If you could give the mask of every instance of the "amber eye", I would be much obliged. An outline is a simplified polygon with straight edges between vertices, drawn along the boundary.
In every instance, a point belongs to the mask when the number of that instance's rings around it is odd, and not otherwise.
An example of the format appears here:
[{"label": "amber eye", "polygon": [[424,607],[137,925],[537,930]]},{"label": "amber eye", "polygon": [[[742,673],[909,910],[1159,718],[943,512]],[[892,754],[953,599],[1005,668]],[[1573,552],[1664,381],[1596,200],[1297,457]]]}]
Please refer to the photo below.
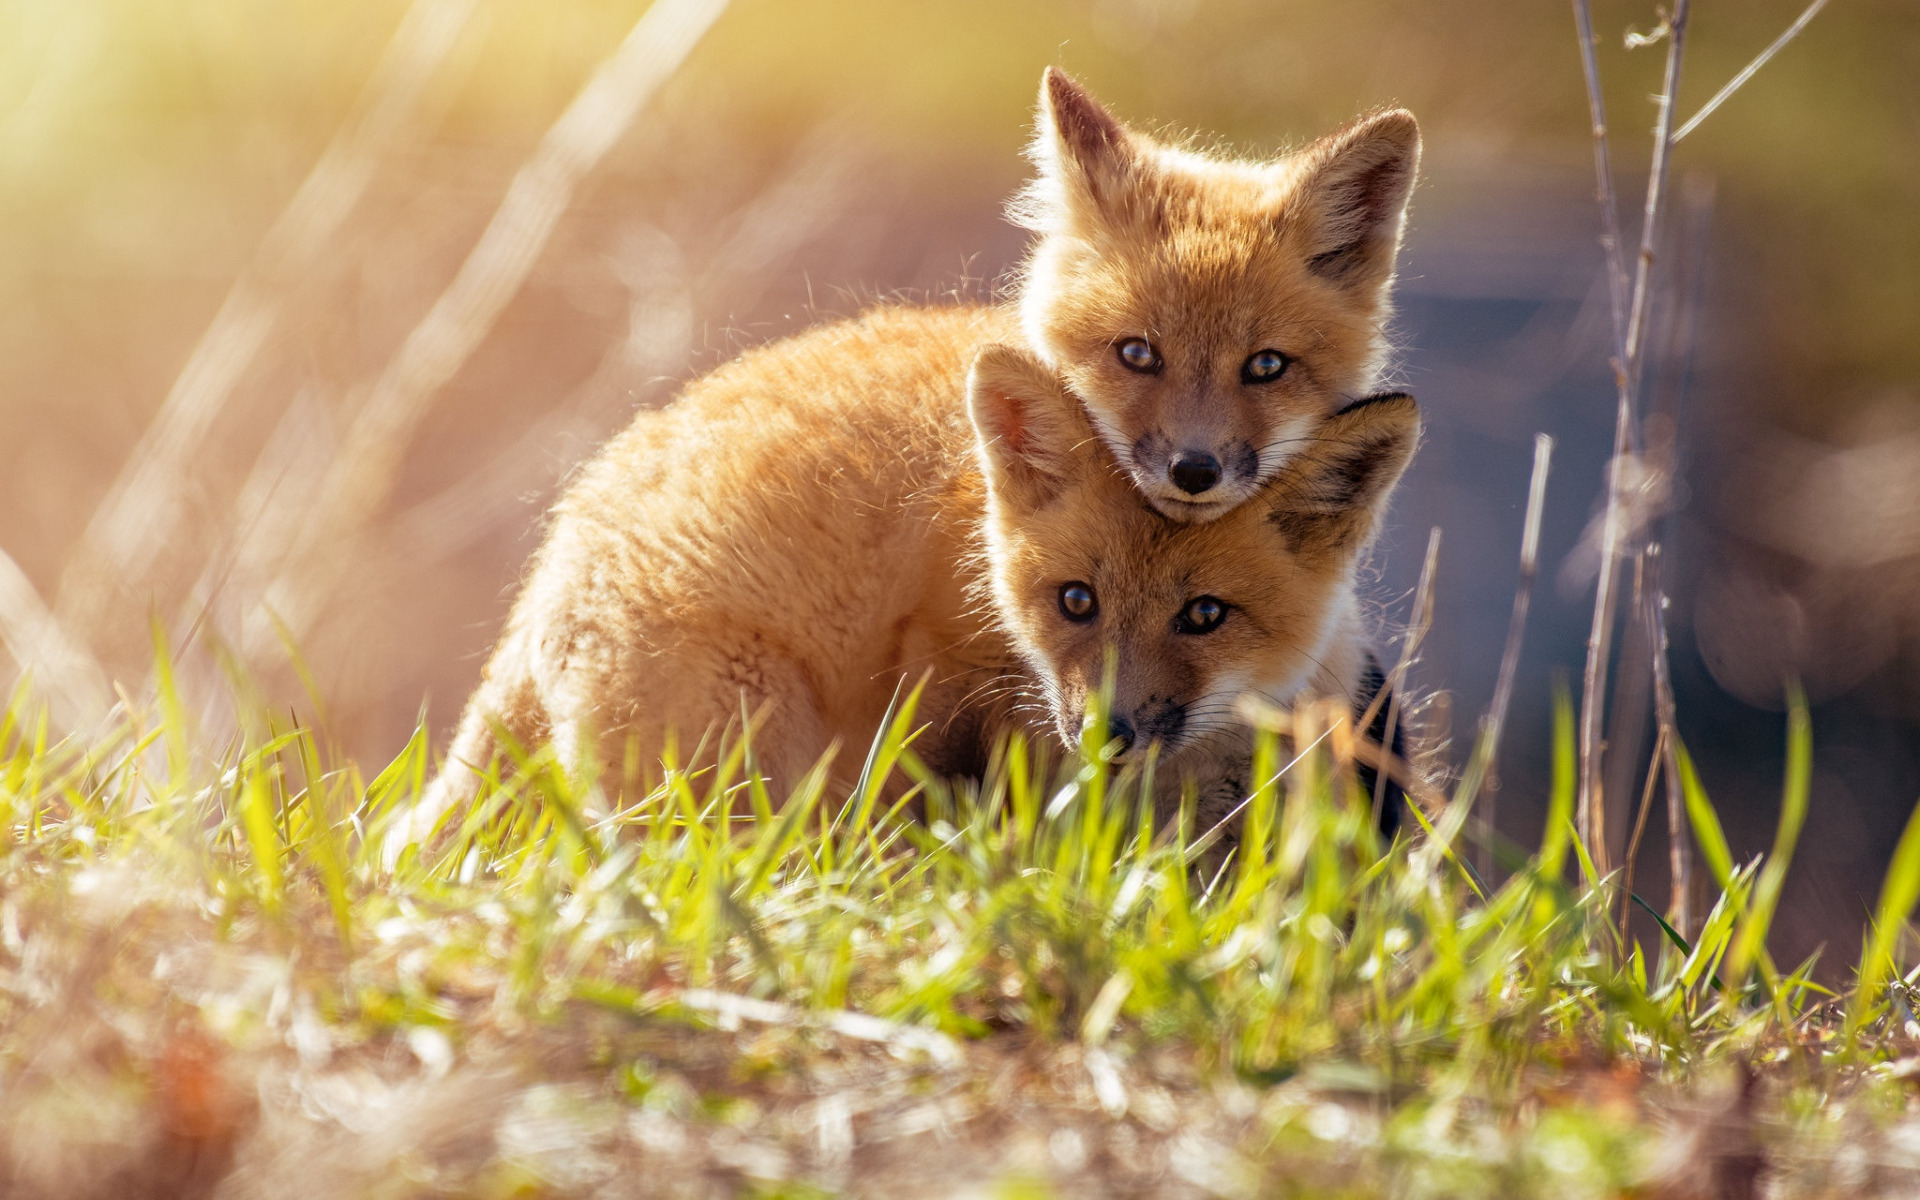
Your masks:
[{"label": "amber eye", "polygon": [[1098,608],[1097,600],[1091,587],[1083,582],[1076,581],[1063,585],[1059,593],[1059,606],[1062,612],[1069,620],[1079,623],[1091,621],[1097,614]]},{"label": "amber eye", "polygon": [[1139,373],[1150,374],[1158,372],[1162,364],[1160,356],[1150,343],[1141,338],[1129,338],[1117,343],[1116,350],[1121,362],[1129,369]]},{"label": "amber eye", "polygon": [[1291,360],[1284,354],[1274,349],[1264,349],[1252,355],[1243,365],[1242,382],[1252,384],[1270,382],[1282,377]]},{"label": "amber eye", "polygon": [[1189,602],[1179,615],[1176,623],[1180,632],[1187,634],[1206,634],[1218,627],[1226,615],[1227,605],[1215,597],[1201,596]]}]

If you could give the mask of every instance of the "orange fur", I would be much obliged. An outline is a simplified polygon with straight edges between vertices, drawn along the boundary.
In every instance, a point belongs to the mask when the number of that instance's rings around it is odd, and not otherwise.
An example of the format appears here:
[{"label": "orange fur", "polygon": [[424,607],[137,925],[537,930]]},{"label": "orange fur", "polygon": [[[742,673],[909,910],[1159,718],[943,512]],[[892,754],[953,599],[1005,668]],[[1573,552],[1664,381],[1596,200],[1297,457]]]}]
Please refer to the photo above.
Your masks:
[{"label": "orange fur", "polygon": [[[926,677],[919,752],[936,770],[977,772],[993,735],[1015,726],[1072,739],[1111,644],[1120,665],[1117,709],[1152,731],[1149,706],[1189,705],[1187,729],[1157,729],[1169,767],[1219,776],[1227,706],[1244,689],[1284,702],[1305,687],[1337,695],[1354,687],[1364,646],[1351,598],[1353,565],[1418,435],[1412,401],[1398,398],[1343,414],[1243,509],[1207,525],[1174,523],[1148,507],[1094,437],[1079,403],[1029,354],[983,343],[1015,332],[1003,309],[882,309],[750,352],[694,384],[670,409],[641,415],[585,467],[553,511],[551,527],[452,746],[449,763],[408,833],[421,837],[496,755],[495,729],[616,773],[631,747],[641,764],[657,764],[676,732],[684,748],[758,710],[767,715],[753,742],[760,769],[781,784],[796,779],[835,744],[864,748],[898,686]],[[1203,592],[1232,605],[1219,630],[1202,637],[1172,633],[1170,621]],[[1099,589],[1103,616],[1089,627],[1062,620],[1057,591],[1073,579]]]},{"label": "orange fur", "polygon": [[[1352,592],[1354,565],[1417,438],[1418,415],[1405,397],[1346,408],[1380,373],[1388,286],[1418,154],[1418,129],[1404,111],[1371,116],[1277,163],[1238,163],[1157,143],[1119,124],[1062,74],[1044,80],[1038,176],[1013,211],[1039,233],[1015,307],[881,309],[752,351],[691,385],[669,410],[642,415],[598,453],[564,494],[439,776],[403,836],[422,836],[497,756],[496,730],[529,747],[550,740],[566,765],[659,764],[679,736],[686,760],[749,712],[766,716],[753,741],[759,769],[790,782],[835,745],[864,747],[900,685],[924,678],[922,757],[938,770],[975,771],[993,734],[1016,725],[1073,738],[1110,649],[1118,654],[1116,717],[1184,773],[1236,788],[1241,752],[1227,714],[1243,691],[1284,703],[1303,690],[1351,693],[1366,650]],[[1223,478],[1200,495],[1169,482],[1171,457],[1182,450],[1216,455]],[[1206,635],[1179,632],[1176,617],[1202,596],[1224,603],[1225,620]],[[1059,588],[1077,580],[1099,595],[1097,619],[1064,620]],[[1287,355],[1285,371],[1267,383],[1240,382],[1249,354],[1267,347]],[[1128,370],[1115,349],[1128,336],[1146,338],[1161,362],[1153,374]]]},{"label": "orange fur", "polygon": [[[1323,417],[1376,388],[1385,362],[1390,283],[1419,156],[1418,125],[1406,110],[1379,111],[1273,163],[1238,161],[1158,142],[1119,123],[1068,77],[1050,70],[1043,81],[1035,158],[1039,177],[1011,205],[1013,218],[1039,234],[1021,276],[1020,307],[1026,341],[1081,395],[1103,439],[1158,510],[1177,519],[1211,520],[1244,500],[1275,474]],[[1218,482],[1198,491],[1179,485],[1170,467],[1181,454],[1212,456]],[[1242,371],[1261,350],[1277,350],[1288,360],[1276,378],[1250,383]],[[1147,342],[1158,362],[1146,372],[1130,368],[1116,349],[1133,337]]]}]

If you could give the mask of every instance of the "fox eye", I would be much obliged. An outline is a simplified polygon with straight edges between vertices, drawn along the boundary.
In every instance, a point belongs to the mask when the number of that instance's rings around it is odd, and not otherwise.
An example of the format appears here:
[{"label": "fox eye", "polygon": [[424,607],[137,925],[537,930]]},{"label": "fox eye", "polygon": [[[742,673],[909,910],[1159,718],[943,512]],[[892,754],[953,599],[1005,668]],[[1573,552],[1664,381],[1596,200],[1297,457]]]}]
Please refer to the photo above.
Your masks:
[{"label": "fox eye", "polygon": [[1116,350],[1123,365],[1137,373],[1154,374],[1160,370],[1162,363],[1159,353],[1146,340],[1139,338],[1128,338],[1117,343]]},{"label": "fox eye", "polygon": [[1097,615],[1098,603],[1092,588],[1084,582],[1075,581],[1063,585],[1059,592],[1058,601],[1061,612],[1071,621],[1081,624],[1090,621]]},{"label": "fox eye", "polygon": [[1209,595],[1199,597],[1189,602],[1177,617],[1176,624],[1180,633],[1195,635],[1210,633],[1220,625],[1226,615],[1227,605],[1215,597]]},{"label": "fox eye", "polygon": [[1242,367],[1242,382],[1252,384],[1270,382],[1282,377],[1291,360],[1282,352],[1271,349],[1263,349],[1249,357]]}]

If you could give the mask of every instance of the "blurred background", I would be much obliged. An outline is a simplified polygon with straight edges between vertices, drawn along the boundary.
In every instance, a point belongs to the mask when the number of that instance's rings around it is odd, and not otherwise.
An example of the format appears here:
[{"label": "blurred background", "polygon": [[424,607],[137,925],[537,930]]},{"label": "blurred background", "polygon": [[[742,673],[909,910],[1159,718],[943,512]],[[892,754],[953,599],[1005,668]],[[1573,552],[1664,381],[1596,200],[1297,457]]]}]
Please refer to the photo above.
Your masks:
[{"label": "blurred background", "polygon": [[[441,738],[473,683],[559,481],[605,434],[742,348],[889,297],[989,296],[1023,249],[999,206],[1019,184],[1040,68],[1062,64],[1128,121],[1276,153],[1385,102],[1415,109],[1427,142],[1399,283],[1398,380],[1419,395],[1431,429],[1376,561],[1383,630],[1404,621],[1430,526],[1444,529],[1432,627],[1413,672],[1430,737],[1457,762],[1491,693],[1512,597],[1533,434],[1556,436],[1540,574],[1503,765],[1499,823],[1524,844],[1538,837],[1553,673],[1578,684],[1593,572],[1578,548],[1599,496],[1612,430],[1611,340],[1587,115],[1572,16],[1566,4],[1352,0],[744,0],[627,38],[646,6],[617,0],[0,0],[0,550],[0,682],[31,661],[40,690],[73,721],[148,679],[155,626],[174,643],[209,731],[234,722],[226,680],[310,717],[369,769],[398,751],[422,713]],[[1841,0],[1677,149],[1646,395],[1673,435],[1649,440],[1679,468],[1643,508],[1664,529],[1680,727],[1740,854],[1769,844],[1783,771],[1783,681],[1801,677],[1815,706],[1814,808],[1777,925],[1782,960],[1828,945],[1830,970],[1851,955],[1894,837],[1920,792],[1920,94],[1920,7],[1901,0]],[[1627,236],[1634,239],[1665,45],[1627,48],[1660,21],[1649,3],[1594,4]],[[1688,115],[1800,13],[1800,0],[1699,0],[1677,110]],[[1665,897],[1664,832],[1656,810],[1637,890]],[[560,117],[611,59],[583,114]]]}]

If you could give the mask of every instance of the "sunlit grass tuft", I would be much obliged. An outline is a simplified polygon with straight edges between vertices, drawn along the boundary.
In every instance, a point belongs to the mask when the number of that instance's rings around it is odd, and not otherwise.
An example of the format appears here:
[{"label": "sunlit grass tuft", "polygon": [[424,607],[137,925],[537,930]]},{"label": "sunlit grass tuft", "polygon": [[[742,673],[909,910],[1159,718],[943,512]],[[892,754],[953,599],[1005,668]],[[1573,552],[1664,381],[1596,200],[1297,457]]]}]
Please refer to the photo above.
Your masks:
[{"label": "sunlit grass tuft", "polygon": [[1680,756],[1688,806],[1721,894],[1694,941],[1622,942],[1614,879],[1594,880],[1572,830],[1572,715],[1562,699],[1544,845],[1485,885],[1443,844],[1462,806],[1431,815],[1433,832],[1383,844],[1335,739],[1260,733],[1253,795],[1233,838],[1158,817],[1132,774],[1111,775],[1099,755],[1008,741],[980,783],[957,788],[928,774],[913,755],[913,697],[902,698],[846,796],[818,769],[782,797],[753,775],[744,739],[706,771],[676,770],[637,796],[580,784],[542,747],[522,755],[431,843],[383,866],[384,837],[419,793],[431,764],[424,732],[371,781],[329,755],[312,730],[261,717],[259,737],[212,753],[195,743],[161,655],[157,707],[85,742],[53,742],[24,688],[0,715],[0,806],[8,832],[0,873],[0,1146],[23,1193],[109,1195],[132,1174],[181,1181],[173,1193],[265,1194],[289,1182],[347,1196],[398,1178],[394,1194],[600,1193],[703,1194],[765,1185],[932,1195],[998,1189],[1423,1196],[1701,1194],[1758,1152],[1787,1194],[1894,1194],[1920,1177],[1897,1125],[1908,1107],[1913,1024],[1898,952],[1920,882],[1920,832],[1903,838],[1853,992],[1839,996],[1770,960],[1765,941],[1806,803],[1812,748],[1803,700],[1790,712],[1785,811],[1772,855],[1736,862],[1689,761]]}]

